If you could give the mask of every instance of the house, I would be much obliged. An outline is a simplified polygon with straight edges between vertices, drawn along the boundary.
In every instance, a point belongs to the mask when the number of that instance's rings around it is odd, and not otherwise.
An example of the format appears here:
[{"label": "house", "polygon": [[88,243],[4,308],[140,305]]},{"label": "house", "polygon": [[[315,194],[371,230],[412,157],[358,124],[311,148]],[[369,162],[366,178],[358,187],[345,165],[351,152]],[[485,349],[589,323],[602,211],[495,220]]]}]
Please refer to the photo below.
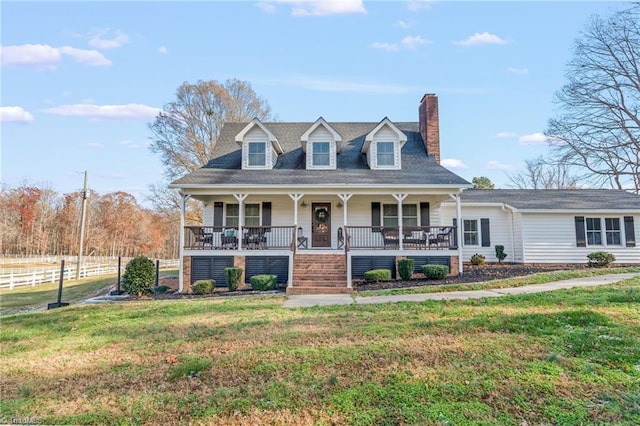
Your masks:
[{"label": "house", "polygon": [[[640,235],[640,196],[619,190],[588,189],[544,190],[497,189],[493,190],[465,190],[461,196],[462,216],[462,259],[469,259],[475,252],[484,255],[488,261],[496,261],[495,245],[503,245],[508,256],[506,260],[519,263],[585,263],[587,254],[597,251],[606,251],[614,254],[617,263],[625,264],[640,263],[640,243],[635,242]],[[456,205],[447,201],[440,206],[440,221],[456,220]]]},{"label": "house", "polygon": [[248,123],[226,123],[222,130],[212,158],[207,165],[173,182],[171,187],[180,189],[184,203],[188,198],[200,201],[203,207],[203,222],[201,226],[184,226],[184,207],[182,217],[180,290],[187,293],[196,279],[212,278],[224,285],[224,267],[242,266],[246,283],[255,274],[269,273],[277,275],[279,283],[287,283],[287,293],[350,292],[352,280],[362,278],[365,271],[376,268],[389,268],[395,273],[396,260],[401,257],[416,258],[416,268],[426,263],[446,264],[454,275],[461,271],[458,228],[451,224],[440,224],[434,207],[446,200],[458,201],[461,191],[472,186],[468,182],[440,165],[440,150],[437,96],[427,93],[418,106],[418,122],[395,122],[387,117],[378,122],[329,122],[321,117],[314,122],[268,123],[255,119]]},{"label": "house", "polygon": [[[440,165],[438,97],[427,93],[418,104],[418,122],[395,122],[387,117],[378,122],[330,122],[321,117],[313,122],[262,122],[256,118],[248,123],[225,123],[210,161],[205,166],[173,182],[170,186],[179,189],[182,197],[180,292],[188,292],[194,280],[212,278],[224,286],[224,267],[242,266],[245,284],[255,274],[276,274],[280,283],[286,283],[288,294],[351,292],[353,280],[361,279],[368,269],[389,268],[395,277],[397,259],[415,258],[415,270],[428,263],[448,265],[451,275],[465,272],[463,262],[476,252],[485,255],[489,261],[495,260],[495,245],[504,245],[510,262],[586,262],[586,253],[604,249],[614,253],[621,263],[640,263],[640,252],[634,241],[640,233],[640,197],[619,191],[470,191],[470,183]],[[184,207],[189,198],[203,203],[203,224],[196,226],[184,226]]]}]

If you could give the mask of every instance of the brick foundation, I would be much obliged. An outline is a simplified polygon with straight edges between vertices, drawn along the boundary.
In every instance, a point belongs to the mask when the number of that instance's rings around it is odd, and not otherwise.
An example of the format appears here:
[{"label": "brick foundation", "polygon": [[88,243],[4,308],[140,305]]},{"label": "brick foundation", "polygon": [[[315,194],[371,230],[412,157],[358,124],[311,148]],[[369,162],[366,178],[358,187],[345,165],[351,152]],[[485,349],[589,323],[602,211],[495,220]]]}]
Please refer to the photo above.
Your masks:
[{"label": "brick foundation", "polygon": [[239,288],[238,286],[239,289],[246,288],[246,286],[247,288],[245,272],[246,274],[245,260],[245,256],[234,256],[234,267],[238,267],[242,268],[242,274],[240,279]]},{"label": "brick foundation", "polygon": [[182,293],[191,293],[191,256],[183,256],[183,275],[182,273],[183,280],[183,286]]},{"label": "brick foundation", "polygon": [[450,259],[450,273],[449,275],[455,276],[459,275],[459,260],[458,256],[451,256]]}]

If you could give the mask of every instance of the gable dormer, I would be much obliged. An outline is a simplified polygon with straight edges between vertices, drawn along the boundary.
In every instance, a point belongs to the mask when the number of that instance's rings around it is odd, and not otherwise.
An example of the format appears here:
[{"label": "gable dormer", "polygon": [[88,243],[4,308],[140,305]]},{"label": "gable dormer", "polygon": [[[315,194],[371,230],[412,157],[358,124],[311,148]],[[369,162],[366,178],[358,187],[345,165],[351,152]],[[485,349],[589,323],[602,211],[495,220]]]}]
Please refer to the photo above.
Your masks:
[{"label": "gable dormer", "polygon": [[277,161],[278,155],[284,152],[277,139],[273,134],[258,118],[254,118],[249,124],[243,128],[241,132],[236,135],[235,140],[242,147],[242,169],[272,169],[275,165]]},{"label": "gable dormer", "polygon": [[400,130],[386,117],[374,128],[374,129],[365,136],[365,141],[361,153],[366,154],[368,166],[372,169],[387,169],[396,170],[401,169],[401,149],[407,141],[406,135]]},{"label": "gable dormer", "polygon": [[342,138],[340,134],[334,129],[320,116],[314,123],[301,137],[302,150],[306,153],[306,169],[336,169],[337,161],[336,157],[341,148]]}]

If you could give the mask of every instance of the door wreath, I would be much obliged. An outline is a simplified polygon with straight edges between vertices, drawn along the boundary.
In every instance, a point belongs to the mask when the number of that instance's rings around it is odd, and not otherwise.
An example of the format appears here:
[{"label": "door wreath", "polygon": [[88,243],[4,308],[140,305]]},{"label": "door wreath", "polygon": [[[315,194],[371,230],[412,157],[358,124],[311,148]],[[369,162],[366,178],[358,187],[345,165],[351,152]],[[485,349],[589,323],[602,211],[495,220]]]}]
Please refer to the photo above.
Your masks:
[{"label": "door wreath", "polygon": [[328,221],[329,217],[329,213],[327,209],[325,208],[320,208],[315,211],[315,218],[316,222],[321,223],[325,223]]}]

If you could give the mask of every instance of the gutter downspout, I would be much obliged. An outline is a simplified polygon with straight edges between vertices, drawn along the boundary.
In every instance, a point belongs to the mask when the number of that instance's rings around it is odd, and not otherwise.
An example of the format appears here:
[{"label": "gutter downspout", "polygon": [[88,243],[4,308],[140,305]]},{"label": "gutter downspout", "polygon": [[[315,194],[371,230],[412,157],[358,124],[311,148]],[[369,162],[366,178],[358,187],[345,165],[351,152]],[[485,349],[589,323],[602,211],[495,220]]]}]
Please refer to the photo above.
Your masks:
[{"label": "gutter downspout", "polygon": [[[516,257],[515,236],[515,230],[514,219],[515,211],[516,209],[511,206],[510,206],[505,203],[503,203],[502,208],[503,211],[509,210],[511,214],[511,245],[513,252],[513,261],[516,262]],[[521,260],[524,262],[524,259]],[[523,255],[524,257],[524,252]]]}]

